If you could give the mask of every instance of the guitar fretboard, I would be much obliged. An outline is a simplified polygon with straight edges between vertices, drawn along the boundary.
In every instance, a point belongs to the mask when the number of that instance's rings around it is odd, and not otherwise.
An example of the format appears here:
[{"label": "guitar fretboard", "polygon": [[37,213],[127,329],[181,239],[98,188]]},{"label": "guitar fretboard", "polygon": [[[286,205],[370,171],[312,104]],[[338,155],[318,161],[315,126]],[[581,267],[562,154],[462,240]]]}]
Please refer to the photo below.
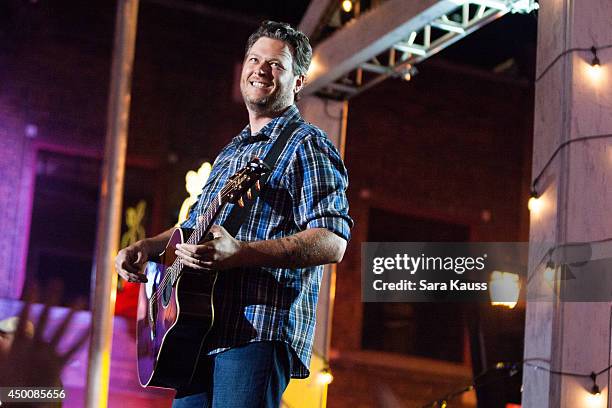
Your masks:
[{"label": "guitar fretboard", "polygon": [[[213,202],[207,209],[198,219],[196,226],[189,237],[185,242],[193,245],[198,244],[209,230],[213,223],[220,213],[223,208],[227,203],[227,199],[228,193],[223,193],[222,190],[217,196]],[[172,285],[174,285],[182,272],[183,266],[182,262],[177,258],[170,267],[168,272],[171,274],[172,280]]]}]

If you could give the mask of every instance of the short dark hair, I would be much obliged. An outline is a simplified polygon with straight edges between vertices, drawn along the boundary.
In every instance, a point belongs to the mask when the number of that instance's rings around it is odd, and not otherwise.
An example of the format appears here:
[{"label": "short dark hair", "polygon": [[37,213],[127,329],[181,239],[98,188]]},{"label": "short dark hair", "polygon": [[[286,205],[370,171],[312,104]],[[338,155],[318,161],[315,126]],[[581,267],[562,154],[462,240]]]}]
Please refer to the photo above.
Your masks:
[{"label": "short dark hair", "polygon": [[293,60],[293,71],[294,75],[305,75],[308,70],[312,57],[312,49],[308,38],[305,34],[286,23],[271,21],[264,21],[254,33],[252,33],[248,39],[246,47],[247,54],[255,42],[262,37],[266,37],[282,41],[289,45],[291,49]]}]

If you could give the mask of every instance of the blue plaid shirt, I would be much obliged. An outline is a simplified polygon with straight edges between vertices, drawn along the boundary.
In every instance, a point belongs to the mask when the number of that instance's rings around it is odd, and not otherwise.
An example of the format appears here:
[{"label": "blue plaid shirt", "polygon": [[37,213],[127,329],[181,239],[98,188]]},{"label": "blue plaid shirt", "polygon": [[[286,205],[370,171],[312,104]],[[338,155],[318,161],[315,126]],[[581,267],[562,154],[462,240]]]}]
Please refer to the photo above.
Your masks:
[{"label": "blue plaid shirt", "polygon": [[[239,170],[255,157],[264,158],[287,123],[301,121],[280,156],[273,171],[236,236],[237,240],[248,241],[276,239],[288,236],[309,228],[326,228],[348,241],[353,222],[348,213],[348,204],[345,193],[348,182],[346,170],[338,152],[322,130],[302,120],[297,108],[293,104],[279,117],[274,119],[253,136],[248,126],[223,149],[214,162],[211,174],[197,202],[191,209],[189,217],[181,226],[194,229],[198,216],[204,212],[231,175]],[[220,272],[214,292],[215,322],[207,340],[208,354],[214,354],[235,346],[255,341],[274,340],[287,342],[294,349],[292,378],[304,378],[308,376],[316,319],[316,308],[323,266],[300,269],[266,268],[241,268]],[[222,211],[216,223],[223,224],[233,207],[230,203]]]}]

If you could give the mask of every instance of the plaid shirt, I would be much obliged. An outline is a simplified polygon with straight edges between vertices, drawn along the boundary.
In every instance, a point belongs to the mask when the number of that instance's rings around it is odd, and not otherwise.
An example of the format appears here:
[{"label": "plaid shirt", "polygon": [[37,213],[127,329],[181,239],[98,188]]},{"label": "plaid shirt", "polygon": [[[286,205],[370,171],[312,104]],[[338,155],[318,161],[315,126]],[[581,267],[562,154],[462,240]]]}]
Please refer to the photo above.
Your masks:
[{"label": "plaid shirt", "polygon": [[[292,121],[300,121],[300,125],[289,139],[273,171],[236,236],[237,240],[248,241],[276,239],[288,236],[309,228],[326,228],[348,241],[353,222],[348,213],[348,204],[345,193],[348,183],[346,170],[338,152],[322,130],[302,120],[297,108],[293,104],[279,117],[274,119],[253,136],[248,126],[222,150],[215,161],[209,178],[199,198],[182,227],[194,228],[197,217],[205,211],[230,176],[239,170],[255,157],[264,158],[283,128]],[[300,269],[265,268],[241,268],[220,272],[214,292],[215,322],[207,340],[208,355],[250,342],[278,340],[289,343],[294,351],[291,377],[302,378],[308,377],[316,319],[316,307],[323,266]],[[215,223],[223,224],[234,205],[228,203]]]}]

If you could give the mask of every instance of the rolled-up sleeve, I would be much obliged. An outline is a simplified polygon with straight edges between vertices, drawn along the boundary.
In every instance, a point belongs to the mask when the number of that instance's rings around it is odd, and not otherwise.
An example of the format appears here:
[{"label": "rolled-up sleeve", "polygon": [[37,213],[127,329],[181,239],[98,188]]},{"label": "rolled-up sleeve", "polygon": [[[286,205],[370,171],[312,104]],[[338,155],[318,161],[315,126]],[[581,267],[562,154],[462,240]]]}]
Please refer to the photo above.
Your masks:
[{"label": "rolled-up sleeve", "polygon": [[347,172],[338,152],[326,136],[314,135],[305,138],[298,147],[285,177],[286,186],[292,198],[295,223],[302,230],[313,228],[326,228],[348,241],[350,237],[350,230],[354,223],[348,213],[349,208],[346,193],[348,182]]}]

